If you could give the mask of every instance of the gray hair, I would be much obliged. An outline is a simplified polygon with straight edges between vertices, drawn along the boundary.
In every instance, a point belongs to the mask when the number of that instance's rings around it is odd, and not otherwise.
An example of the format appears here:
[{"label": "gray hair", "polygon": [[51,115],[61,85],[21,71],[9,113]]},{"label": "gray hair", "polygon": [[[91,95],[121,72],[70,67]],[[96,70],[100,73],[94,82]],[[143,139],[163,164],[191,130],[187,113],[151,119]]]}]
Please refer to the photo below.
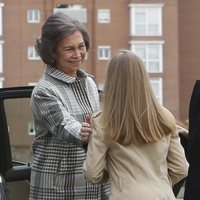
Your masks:
[{"label": "gray hair", "polygon": [[42,35],[36,39],[36,43],[35,46],[37,52],[42,59],[44,63],[54,67],[55,64],[55,60],[53,54],[56,48],[59,41],[65,37],[70,35],[77,31],[80,31],[83,37],[86,46],[86,50],[88,51],[90,47],[90,40],[89,35],[84,25],[78,21],[74,19],[71,18],[65,14],[57,12],[49,16],[45,22],[42,27]]}]

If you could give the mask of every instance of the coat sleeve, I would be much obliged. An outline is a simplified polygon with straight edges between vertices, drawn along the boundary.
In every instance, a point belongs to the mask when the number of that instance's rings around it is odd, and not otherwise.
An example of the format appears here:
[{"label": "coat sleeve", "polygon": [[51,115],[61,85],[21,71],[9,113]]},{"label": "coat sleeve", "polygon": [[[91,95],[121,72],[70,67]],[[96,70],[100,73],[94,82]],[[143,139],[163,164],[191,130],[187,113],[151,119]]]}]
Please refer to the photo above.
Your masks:
[{"label": "coat sleeve", "polygon": [[176,130],[175,130],[173,134],[171,134],[169,149],[167,157],[168,165],[168,170],[169,176],[172,182],[172,185],[176,184],[178,182],[182,179],[187,176],[188,170],[189,165],[186,159],[184,150],[180,142],[180,138]]},{"label": "coat sleeve", "polygon": [[[32,110],[34,114],[37,121],[41,120],[49,132],[53,135],[55,135],[64,141],[68,143],[73,143],[77,145],[81,145],[82,144],[80,136],[81,123],[76,120],[73,116],[71,116],[69,112],[63,104],[61,100],[49,89],[43,90],[45,89],[42,89],[38,90],[32,94],[31,103]],[[44,130],[39,130],[40,127],[37,127],[37,132],[41,132]]]},{"label": "coat sleeve", "polygon": [[106,153],[108,148],[108,144],[103,140],[102,133],[103,131],[96,119],[93,118],[91,122],[92,130],[92,134],[90,135],[90,139],[89,141],[87,154],[85,162],[84,161],[83,172],[85,177],[88,181],[94,183],[92,184],[102,183],[108,181],[109,178],[108,173],[106,169]]}]

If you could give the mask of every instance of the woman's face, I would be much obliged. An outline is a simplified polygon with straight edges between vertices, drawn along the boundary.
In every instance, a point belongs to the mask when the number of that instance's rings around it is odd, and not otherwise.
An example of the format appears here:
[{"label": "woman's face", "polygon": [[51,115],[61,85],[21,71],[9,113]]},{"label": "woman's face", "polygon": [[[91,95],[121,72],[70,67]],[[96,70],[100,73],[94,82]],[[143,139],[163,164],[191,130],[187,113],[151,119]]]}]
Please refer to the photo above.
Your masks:
[{"label": "woman's face", "polygon": [[77,31],[72,34],[64,38],[59,42],[57,47],[54,53],[54,56],[56,60],[57,66],[58,69],[63,72],[69,75],[70,76],[76,76],[76,72],[80,67],[84,61],[87,51],[86,53],[86,48],[81,32]]}]

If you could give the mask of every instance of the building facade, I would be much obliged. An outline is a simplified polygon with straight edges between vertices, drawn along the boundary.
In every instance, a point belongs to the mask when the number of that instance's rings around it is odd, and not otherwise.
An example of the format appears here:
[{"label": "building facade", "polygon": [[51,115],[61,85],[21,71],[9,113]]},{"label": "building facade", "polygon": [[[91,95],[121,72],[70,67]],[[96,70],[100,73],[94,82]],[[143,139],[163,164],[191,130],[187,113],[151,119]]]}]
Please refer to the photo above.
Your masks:
[{"label": "building facade", "polygon": [[123,48],[130,49],[141,57],[144,61],[151,80],[152,86],[158,101],[172,112],[178,121],[186,122],[188,115],[189,102],[195,80],[199,78],[200,74],[199,62],[200,60],[199,52],[200,40],[200,26],[197,25],[200,21],[200,12],[199,14],[200,2],[197,0],[0,0],[0,87],[6,87],[26,85],[34,85],[40,77],[44,69],[44,65],[36,53],[34,47],[35,40],[41,33],[41,27],[46,18],[53,12],[63,12],[79,20],[85,24],[88,29],[91,36],[91,48],[88,54],[87,59],[83,67],[84,70],[94,75],[96,83],[99,89],[103,89],[107,68],[107,64],[112,55],[119,49]]}]

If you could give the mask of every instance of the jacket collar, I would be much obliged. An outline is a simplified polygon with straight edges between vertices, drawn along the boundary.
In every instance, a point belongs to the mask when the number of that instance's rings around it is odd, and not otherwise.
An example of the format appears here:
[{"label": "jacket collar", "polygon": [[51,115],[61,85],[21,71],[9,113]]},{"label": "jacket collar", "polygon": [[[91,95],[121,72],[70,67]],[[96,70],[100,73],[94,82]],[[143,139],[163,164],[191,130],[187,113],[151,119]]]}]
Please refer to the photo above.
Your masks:
[{"label": "jacket collar", "polygon": [[45,73],[56,79],[61,80],[67,83],[73,83],[78,79],[84,79],[88,76],[91,76],[92,78],[92,76],[86,73],[82,70],[78,69],[80,70],[77,70],[77,77],[72,77],[61,71],[53,67],[49,66],[47,66],[45,70]]}]

